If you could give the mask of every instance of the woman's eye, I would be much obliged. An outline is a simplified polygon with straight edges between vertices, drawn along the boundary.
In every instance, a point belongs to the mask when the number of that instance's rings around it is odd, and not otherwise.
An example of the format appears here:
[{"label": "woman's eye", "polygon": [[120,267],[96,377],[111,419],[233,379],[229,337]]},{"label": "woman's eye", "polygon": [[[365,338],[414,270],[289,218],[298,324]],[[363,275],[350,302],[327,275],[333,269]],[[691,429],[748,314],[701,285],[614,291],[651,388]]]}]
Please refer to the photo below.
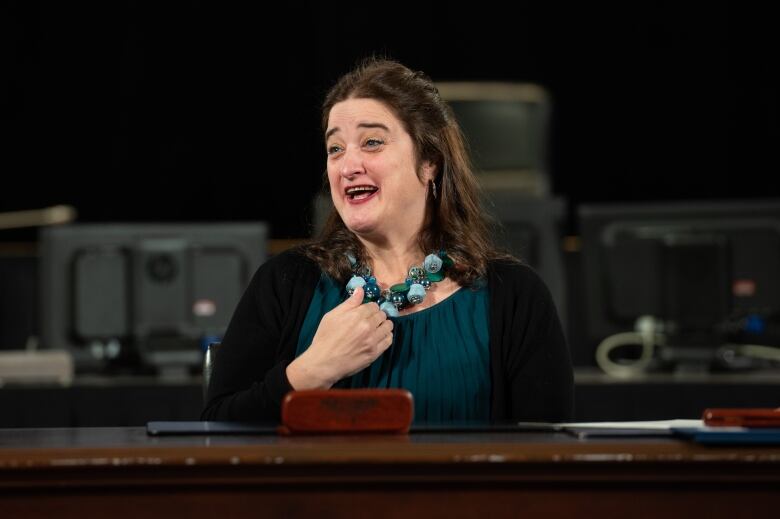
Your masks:
[{"label": "woman's eye", "polygon": [[369,139],[365,142],[365,146],[369,147],[370,148],[376,148],[384,144],[384,141],[380,139]]},{"label": "woman's eye", "polygon": [[327,153],[328,155],[332,155],[337,153],[341,151],[341,147],[337,145],[332,145],[327,148]]}]

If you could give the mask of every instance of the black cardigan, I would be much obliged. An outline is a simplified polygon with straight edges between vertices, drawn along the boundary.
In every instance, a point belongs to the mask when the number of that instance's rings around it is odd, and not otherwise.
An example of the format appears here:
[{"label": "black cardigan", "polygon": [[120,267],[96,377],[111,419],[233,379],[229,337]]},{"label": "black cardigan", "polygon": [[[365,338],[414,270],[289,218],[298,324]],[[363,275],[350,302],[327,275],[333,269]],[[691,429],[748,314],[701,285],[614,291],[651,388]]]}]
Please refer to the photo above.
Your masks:
[{"label": "black cardigan", "polygon": [[[295,249],[271,258],[258,269],[238,304],[213,364],[207,399],[200,419],[215,421],[278,421],[280,417],[280,401],[291,388],[285,372],[287,365],[294,359],[299,333],[321,273],[317,265]],[[497,422],[509,420],[558,422],[571,420],[573,412],[573,375],[570,357],[556,309],[546,286],[533,269],[519,263],[495,262],[489,265],[488,276],[490,307],[491,419]]]}]

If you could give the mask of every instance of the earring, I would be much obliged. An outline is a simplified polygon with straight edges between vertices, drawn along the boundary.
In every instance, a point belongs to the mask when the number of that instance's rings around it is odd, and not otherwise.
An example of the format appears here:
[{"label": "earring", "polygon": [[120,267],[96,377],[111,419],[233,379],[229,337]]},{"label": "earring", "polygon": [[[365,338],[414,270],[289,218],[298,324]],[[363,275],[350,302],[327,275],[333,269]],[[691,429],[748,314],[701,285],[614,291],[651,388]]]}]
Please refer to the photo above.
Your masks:
[{"label": "earring", "polygon": [[435,200],[437,197],[437,193],[436,184],[434,180],[431,180],[432,190],[432,195]]}]

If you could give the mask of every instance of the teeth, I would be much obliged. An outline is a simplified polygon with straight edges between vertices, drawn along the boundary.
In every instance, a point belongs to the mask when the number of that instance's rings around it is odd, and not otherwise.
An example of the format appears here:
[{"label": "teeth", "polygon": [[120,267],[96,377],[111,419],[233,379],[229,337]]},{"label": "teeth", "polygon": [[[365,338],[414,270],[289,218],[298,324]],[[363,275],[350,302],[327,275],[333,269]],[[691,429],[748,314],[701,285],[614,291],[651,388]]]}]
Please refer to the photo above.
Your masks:
[{"label": "teeth", "polygon": [[377,190],[377,188],[372,186],[361,186],[357,187],[349,188],[345,191],[349,195],[353,195],[365,192],[373,192]]}]

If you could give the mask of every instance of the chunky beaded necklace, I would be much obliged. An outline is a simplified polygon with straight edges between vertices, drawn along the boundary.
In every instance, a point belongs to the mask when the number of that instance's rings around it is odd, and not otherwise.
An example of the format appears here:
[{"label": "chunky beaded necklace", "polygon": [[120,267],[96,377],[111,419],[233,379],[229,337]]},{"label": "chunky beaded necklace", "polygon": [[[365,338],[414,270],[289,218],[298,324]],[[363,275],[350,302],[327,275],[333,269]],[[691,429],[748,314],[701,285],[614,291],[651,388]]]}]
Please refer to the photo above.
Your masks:
[{"label": "chunky beaded necklace", "polygon": [[407,278],[404,282],[392,285],[389,289],[382,291],[378,285],[375,277],[371,275],[371,268],[367,265],[359,264],[353,254],[346,254],[354,274],[345,287],[350,297],[356,288],[363,287],[364,291],[364,298],[363,303],[376,302],[388,316],[395,317],[399,315],[399,310],[421,303],[425,297],[432,284],[444,279],[448,270],[454,266],[453,260],[449,258],[444,250],[425,256],[423,264],[410,267]]}]

